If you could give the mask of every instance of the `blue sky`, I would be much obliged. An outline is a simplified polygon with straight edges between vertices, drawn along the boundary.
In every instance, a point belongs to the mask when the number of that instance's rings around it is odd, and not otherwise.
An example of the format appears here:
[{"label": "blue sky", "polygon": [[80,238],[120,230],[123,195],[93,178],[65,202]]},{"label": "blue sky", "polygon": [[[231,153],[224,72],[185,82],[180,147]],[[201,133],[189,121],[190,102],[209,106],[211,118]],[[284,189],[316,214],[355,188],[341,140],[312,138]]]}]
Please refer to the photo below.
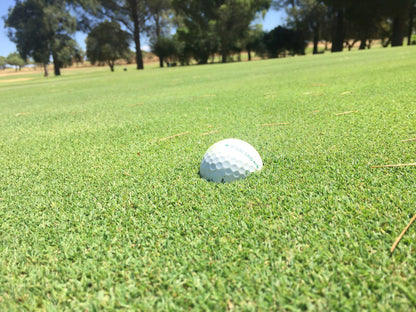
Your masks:
[{"label": "blue sky", "polygon": [[[0,56],[6,56],[11,53],[16,51],[15,44],[10,41],[7,36],[7,31],[4,27],[4,22],[3,17],[7,15],[8,9],[14,5],[15,0],[0,0]],[[272,9],[270,9],[263,20],[256,21],[256,23],[260,23],[263,24],[263,30],[270,30],[284,23],[284,12],[278,12]],[[80,46],[85,50],[85,39],[86,35],[82,33],[77,33],[75,38]],[[141,44],[146,47],[147,43],[145,39]]]}]

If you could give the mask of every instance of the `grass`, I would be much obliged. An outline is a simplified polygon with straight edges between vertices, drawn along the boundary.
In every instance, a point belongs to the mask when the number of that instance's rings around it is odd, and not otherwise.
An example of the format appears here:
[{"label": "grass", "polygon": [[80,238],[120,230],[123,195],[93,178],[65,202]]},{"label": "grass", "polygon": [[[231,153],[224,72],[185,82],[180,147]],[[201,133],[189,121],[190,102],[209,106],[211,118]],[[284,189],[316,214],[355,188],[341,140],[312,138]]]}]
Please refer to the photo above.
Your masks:
[{"label": "grass", "polygon": [[[416,59],[414,46],[251,62],[158,69],[118,71],[112,73],[106,68],[65,71],[62,77],[45,79],[39,74],[18,75],[31,80],[18,81],[0,76],[0,311],[63,311],[143,310],[184,311],[299,311],[304,310],[333,311],[410,311],[416,307],[415,246],[416,230],[412,225],[392,256],[388,249],[415,212],[416,200],[415,167],[370,168],[375,165],[416,162],[415,142],[400,142],[416,136]],[[219,140],[231,137],[246,140],[259,151],[265,165],[262,171],[245,180],[229,184],[210,184],[198,176],[199,164],[207,148]],[[166,140],[160,139],[184,133]]]}]

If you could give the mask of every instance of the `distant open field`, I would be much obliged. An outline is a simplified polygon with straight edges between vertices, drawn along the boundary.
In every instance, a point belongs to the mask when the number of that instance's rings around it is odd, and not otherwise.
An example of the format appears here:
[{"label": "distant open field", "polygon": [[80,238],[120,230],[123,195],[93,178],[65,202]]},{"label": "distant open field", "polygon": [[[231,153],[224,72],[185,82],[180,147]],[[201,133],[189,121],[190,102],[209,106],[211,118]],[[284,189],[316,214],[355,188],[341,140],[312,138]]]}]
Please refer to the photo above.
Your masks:
[{"label": "distant open field", "polygon": [[[108,67],[64,70],[61,77],[43,78],[40,72],[0,77],[0,311],[110,311],[118,309],[129,311],[410,311],[416,309],[416,224],[410,228],[394,253],[389,253],[392,243],[416,212],[416,167],[371,168],[376,165],[416,163],[416,141],[401,141],[416,138],[416,47],[402,47],[249,62],[159,69],[155,66],[138,72],[133,66],[111,73]],[[200,162],[209,145],[226,138],[239,138],[253,145],[262,157],[265,166],[261,172],[236,183],[216,184],[207,182],[198,176]]]}]

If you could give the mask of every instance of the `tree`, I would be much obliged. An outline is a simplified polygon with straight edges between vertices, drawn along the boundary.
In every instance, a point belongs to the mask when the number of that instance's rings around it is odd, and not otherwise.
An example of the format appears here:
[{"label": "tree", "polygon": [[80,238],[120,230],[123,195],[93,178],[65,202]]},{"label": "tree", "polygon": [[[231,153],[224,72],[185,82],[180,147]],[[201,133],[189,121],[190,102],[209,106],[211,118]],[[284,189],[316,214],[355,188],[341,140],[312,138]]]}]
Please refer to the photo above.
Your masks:
[{"label": "tree", "polygon": [[[116,21],[122,24],[128,31],[132,35],[135,46],[137,69],[144,69],[142,50],[141,52],[141,37],[149,28],[148,23],[152,15],[148,4],[153,3],[152,0],[97,0],[100,5],[98,9],[92,12],[99,17],[106,17],[113,21]],[[159,0],[156,0],[159,4]]]},{"label": "tree", "polygon": [[9,14],[5,20],[5,24],[9,29],[8,37],[15,43],[20,54],[26,61],[29,56],[33,58],[35,62],[43,63],[45,71],[45,76],[48,76],[47,66],[52,58],[54,65],[54,71],[55,75],[60,75],[60,69],[68,62],[68,56],[73,54],[75,50],[76,44],[72,37],[76,30],[77,23],[75,18],[70,13],[69,8],[64,0],[59,1],[37,0],[16,0],[16,4],[13,8],[9,9]]},{"label": "tree", "polygon": [[387,16],[392,18],[393,22],[392,24],[391,45],[393,47],[398,46],[402,46],[404,37],[406,33],[406,23],[409,17],[409,13],[414,4],[412,0],[402,0],[400,1],[386,0],[387,3],[386,8],[387,12]]},{"label": "tree", "polygon": [[[169,43],[164,39],[167,39],[168,32],[169,28],[170,18],[169,16],[171,7],[171,0],[148,0],[147,4],[151,18],[152,23],[149,28],[150,38],[151,36],[151,41],[156,42],[163,41],[162,45]],[[163,60],[159,56],[159,61],[160,67],[163,67]]]},{"label": "tree", "polygon": [[289,51],[293,55],[298,54],[303,55],[305,47],[306,47],[304,38],[302,32],[296,30],[290,29],[280,26],[278,26],[269,32],[265,32],[263,40],[267,51],[268,57],[272,58],[276,58],[280,56],[286,56],[286,51]]},{"label": "tree", "polygon": [[173,39],[175,43],[175,47],[176,53],[174,59],[179,62],[182,66],[189,65],[193,56],[192,53],[184,40],[180,40],[180,33],[177,32],[173,37]]},{"label": "tree", "polygon": [[409,11],[409,18],[407,36],[408,38],[407,45],[411,45],[412,43],[412,36],[413,32],[415,15],[416,11],[416,0],[413,0]]},{"label": "tree", "polygon": [[223,62],[226,62],[228,55],[235,50],[241,50],[249,32],[249,26],[259,12],[263,12],[270,7],[271,0],[217,0],[213,1],[191,0],[172,0],[172,5],[177,16],[177,32],[179,39],[185,43],[186,48],[193,56],[199,64],[203,64],[207,63],[209,56],[217,52],[221,53]]},{"label": "tree", "polygon": [[403,0],[399,1],[393,0],[366,1],[358,0],[321,0],[328,5],[336,18],[335,20],[332,51],[342,51],[342,42],[344,42],[348,30],[350,36],[353,36],[362,41],[361,42],[360,48],[364,48],[367,37],[381,35],[380,31],[386,24],[390,25],[390,35],[387,42],[391,42],[392,46],[402,46],[406,30],[406,22],[409,17],[409,12],[412,6],[413,0]]},{"label": "tree", "polygon": [[[354,44],[360,41],[360,49],[365,49],[367,46],[367,40],[370,40],[379,36],[381,22],[382,20],[380,3],[376,1],[370,1],[352,0],[343,5],[344,17],[344,32],[345,36],[344,41],[348,47],[349,51],[354,45]],[[350,43],[350,39],[352,39],[352,43]]]},{"label": "tree", "polygon": [[77,48],[75,52],[72,59],[71,63],[73,64],[74,63],[78,66],[79,63],[83,64],[85,59],[86,54],[85,53],[81,48]]},{"label": "tree", "polygon": [[8,55],[6,59],[6,63],[8,64],[16,67],[16,71],[21,69],[26,63],[24,59],[16,52],[13,52]]},{"label": "tree", "polygon": [[115,61],[123,58],[127,59],[129,56],[129,40],[130,42],[129,34],[121,29],[120,25],[116,22],[104,21],[91,30],[86,40],[87,48],[87,56],[93,65],[97,62],[104,62],[108,64],[113,73],[114,70]]},{"label": "tree", "polygon": [[345,9],[341,7],[336,7],[332,8],[332,13],[334,17],[334,25],[333,29],[332,40],[331,52],[340,52],[343,50],[343,46],[345,39]]},{"label": "tree", "polygon": [[249,30],[248,35],[246,39],[246,48],[248,55],[248,60],[251,61],[252,57],[251,53],[252,51],[259,52],[262,54],[264,53],[266,48],[265,47],[262,40],[264,34],[262,29],[262,25],[256,24],[258,25],[251,26]]},{"label": "tree", "polygon": [[198,64],[206,64],[210,56],[218,50],[218,39],[210,22],[215,18],[215,12],[216,6],[215,1],[189,0],[172,0],[172,7],[176,13],[175,20],[177,28],[176,35],[177,40],[181,43],[180,53],[182,59],[186,64],[191,56],[196,60]]},{"label": "tree", "polygon": [[160,36],[158,39],[154,38],[150,43],[151,47],[153,53],[159,57],[160,63],[161,61],[160,67],[163,67],[163,62],[167,60],[171,60],[176,57],[177,54],[176,43],[173,37],[164,37]]},{"label": "tree", "polygon": [[225,63],[229,54],[233,47],[237,46],[238,42],[243,40],[248,36],[250,23],[255,19],[256,13],[267,10],[270,7],[271,1],[265,0],[228,0],[219,6],[215,13],[216,13],[215,19],[212,21],[215,26],[215,31],[219,39],[219,47],[222,58],[222,62]]},{"label": "tree", "polygon": [[4,56],[0,56],[0,69],[4,70],[6,65],[6,58]]},{"label": "tree", "polygon": [[[290,7],[286,7],[286,12],[288,16],[287,22],[288,26],[299,31],[304,32],[304,37],[312,37],[313,43],[313,54],[318,54],[318,43],[320,39],[322,33],[322,29],[325,24],[329,22],[327,17],[328,13],[328,9],[321,1],[315,0],[298,0],[292,2]],[[282,7],[288,0],[280,0],[280,7]],[[277,2],[275,6],[279,7]]]}]

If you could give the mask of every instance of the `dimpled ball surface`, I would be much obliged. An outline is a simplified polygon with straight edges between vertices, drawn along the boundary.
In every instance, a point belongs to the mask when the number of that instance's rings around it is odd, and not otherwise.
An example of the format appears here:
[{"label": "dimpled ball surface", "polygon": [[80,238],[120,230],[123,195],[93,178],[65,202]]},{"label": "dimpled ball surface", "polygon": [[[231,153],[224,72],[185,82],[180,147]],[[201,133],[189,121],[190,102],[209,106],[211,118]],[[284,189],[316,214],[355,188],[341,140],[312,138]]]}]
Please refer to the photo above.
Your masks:
[{"label": "dimpled ball surface", "polygon": [[209,148],[203,158],[200,167],[200,176],[209,181],[226,183],[246,178],[250,173],[261,170],[263,164],[260,156],[253,146],[239,139],[226,139],[216,143]]}]

